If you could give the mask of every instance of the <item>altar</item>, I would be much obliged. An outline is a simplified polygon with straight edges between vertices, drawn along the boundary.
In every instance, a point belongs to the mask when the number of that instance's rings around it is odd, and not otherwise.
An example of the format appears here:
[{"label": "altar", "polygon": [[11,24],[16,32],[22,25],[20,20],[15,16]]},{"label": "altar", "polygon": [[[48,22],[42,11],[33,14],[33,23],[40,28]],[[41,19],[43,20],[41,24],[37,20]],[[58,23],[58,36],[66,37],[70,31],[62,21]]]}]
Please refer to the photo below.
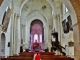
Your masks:
[{"label": "altar", "polygon": [[32,47],[32,51],[35,52],[39,52],[40,48],[40,47],[39,43],[35,42],[36,43],[33,43]]},{"label": "altar", "polygon": [[40,42],[39,44],[36,40],[32,45],[31,52],[43,52],[43,50],[41,48]]}]

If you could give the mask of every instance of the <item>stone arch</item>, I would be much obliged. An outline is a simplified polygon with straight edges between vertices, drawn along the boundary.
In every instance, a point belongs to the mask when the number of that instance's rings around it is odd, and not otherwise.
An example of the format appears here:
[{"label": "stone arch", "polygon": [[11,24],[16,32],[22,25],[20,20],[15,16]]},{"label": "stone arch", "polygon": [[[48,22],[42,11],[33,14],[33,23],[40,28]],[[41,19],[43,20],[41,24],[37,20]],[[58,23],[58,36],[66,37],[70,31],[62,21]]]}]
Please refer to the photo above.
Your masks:
[{"label": "stone arch", "polygon": [[0,56],[5,56],[5,34],[3,32],[1,35],[1,50],[0,48],[1,52],[0,50]]},{"label": "stone arch", "polygon": [[[44,40],[46,40],[45,43],[46,45],[48,41],[48,36],[47,33],[48,35],[47,31],[48,32],[47,28],[48,24],[47,26],[47,21],[45,17],[41,14],[40,14],[37,12],[33,12],[33,13],[27,16],[26,18],[27,18],[26,22],[27,26],[26,24],[26,29],[29,29],[27,31],[28,34],[25,35],[29,35],[25,38],[29,41],[30,33],[30,29],[28,28],[32,27],[30,26],[31,22],[35,20],[36,19],[40,19],[38,20],[42,21],[44,30]],[[33,14],[36,13],[35,15]],[[46,36],[47,38],[45,38]]]},{"label": "stone arch", "polygon": [[[43,23],[44,28],[45,27],[47,22],[47,18],[45,18],[45,16],[36,11],[30,14],[26,17],[28,22],[29,27],[31,23],[31,22],[36,19],[38,19],[42,21]],[[34,16],[34,14],[35,14],[35,15]]]},{"label": "stone arch", "polygon": [[[31,41],[30,46],[34,47],[32,46],[35,41],[34,37],[36,36],[34,35],[37,35],[37,39],[36,39],[39,44],[40,44],[41,48],[43,48],[42,44],[43,46],[44,44],[44,33],[43,35],[44,31],[43,25],[42,21],[38,20],[40,19],[36,19],[31,22],[30,33],[30,39],[31,37],[30,41],[30,43]],[[41,34],[42,37],[40,37]],[[32,48],[31,49],[32,51]]]}]

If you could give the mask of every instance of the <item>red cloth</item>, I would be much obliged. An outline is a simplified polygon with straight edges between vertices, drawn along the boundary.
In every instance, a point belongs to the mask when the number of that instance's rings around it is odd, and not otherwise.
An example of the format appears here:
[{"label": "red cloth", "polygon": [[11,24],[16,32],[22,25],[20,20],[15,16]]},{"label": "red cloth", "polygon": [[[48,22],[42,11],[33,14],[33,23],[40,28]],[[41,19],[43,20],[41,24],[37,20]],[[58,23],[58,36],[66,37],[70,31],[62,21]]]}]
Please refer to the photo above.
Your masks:
[{"label": "red cloth", "polygon": [[35,58],[35,60],[40,60],[40,55],[36,55]]}]

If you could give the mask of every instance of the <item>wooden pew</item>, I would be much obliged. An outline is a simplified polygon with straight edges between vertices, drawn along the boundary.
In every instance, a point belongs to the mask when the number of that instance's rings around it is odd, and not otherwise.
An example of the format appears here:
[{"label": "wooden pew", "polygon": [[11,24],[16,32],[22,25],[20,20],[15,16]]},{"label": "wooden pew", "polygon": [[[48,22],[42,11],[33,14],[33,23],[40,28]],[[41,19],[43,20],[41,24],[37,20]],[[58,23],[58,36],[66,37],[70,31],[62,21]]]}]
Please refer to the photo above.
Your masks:
[{"label": "wooden pew", "polygon": [[33,60],[33,58],[2,58],[4,59],[0,59],[3,60]]},{"label": "wooden pew", "polygon": [[13,56],[10,56],[6,58],[2,58],[1,60],[33,60],[34,53],[32,52],[24,52],[20,53],[17,57],[17,55]]},{"label": "wooden pew", "polygon": [[49,52],[42,52],[41,54],[40,52],[41,58],[41,59],[46,60],[75,60],[72,58],[70,58],[66,56],[55,55],[55,53]]},{"label": "wooden pew", "polygon": [[33,57],[34,56],[34,52],[23,52],[18,55],[20,56],[29,57]]},{"label": "wooden pew", "polygon": [[[73,60],[75,59],[65,56],[54,55],[56,54],[52,52],[40,52],[41,59],[44,60]],[[7,58],[0,59],[3,60],[33,60],[34,52],[22,52],[24,53],[20,53],[19,56],[10,56]]]},{"label": "wooden pew", "polygon": [[55,55],[55,53],[53,52],[40,52],[40,55]]}]

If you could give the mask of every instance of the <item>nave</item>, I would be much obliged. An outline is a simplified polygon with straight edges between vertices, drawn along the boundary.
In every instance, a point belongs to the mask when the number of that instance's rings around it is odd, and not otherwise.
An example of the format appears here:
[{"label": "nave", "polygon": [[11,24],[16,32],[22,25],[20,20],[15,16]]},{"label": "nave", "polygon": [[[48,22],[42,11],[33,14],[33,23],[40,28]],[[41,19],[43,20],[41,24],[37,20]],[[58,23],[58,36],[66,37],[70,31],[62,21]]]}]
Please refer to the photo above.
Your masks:
[{"label": "nave", "polygon": [[42,60],[73,60],[75,59],[65,56],[55,55],[55,53],[54,52],[23,52],[18,55],[10,56],[6,58],[2,58],[1,60],[35,60],[35,56],[33,55],[36,55],[38,53],[40,55],[41,59]]},{"label": "nave", "polygon": [[[20,46],[24,45],[25,46],[24,49],[28,49],[32,51],[32,52],[34,51],[32,46],[30,45],[33,44],[35,39],[34,38],[34,37],[37,33],[38,39],[39,44],[40,42],[41,48],[39,49],[44,49],[44,50],[48,48],[50,53],[51,49],[53,52],[53,49],[51,45],[51,40],[55,40],[53,39],[51,34],[54,29],[55,29],[56,32],[58,32],[58,39],[59,37],[58,41],[59,41],[61,46],[66,48],[64,50],[58,49],[59,50],[62,52],[62,51],[66,53],[66,56],[71,57],[72,57],[76,60],[80,60],[80,35],[79,37],[80,33],[79,34],[80,30],[80,21],[79,23],[80,17],[80,9],[79,4],[80,6],[80,0],[0,0],[1,3],[0,4],[1,5],[0,8],[0,37],[1,37],[0,40],[0,54],[1,58],[3,55],[4,57],[7,56],[13,56],[15,54],[19,54],[20,52]],[[5,12],[8,12],[8,6],[12,12],[10,12],[8,16],[6,13],[6,17],[9,17],[9,19],[4,18],[5,16]],[[59,53],[55,54],[57,55],[61,54]],[[5,22],[7,21],[7,26]],[[35,47],[34,49],[36,50]],[[4,2],[1,2],[2,1]],[[70,22],[71,21],[73,22]]]}]

